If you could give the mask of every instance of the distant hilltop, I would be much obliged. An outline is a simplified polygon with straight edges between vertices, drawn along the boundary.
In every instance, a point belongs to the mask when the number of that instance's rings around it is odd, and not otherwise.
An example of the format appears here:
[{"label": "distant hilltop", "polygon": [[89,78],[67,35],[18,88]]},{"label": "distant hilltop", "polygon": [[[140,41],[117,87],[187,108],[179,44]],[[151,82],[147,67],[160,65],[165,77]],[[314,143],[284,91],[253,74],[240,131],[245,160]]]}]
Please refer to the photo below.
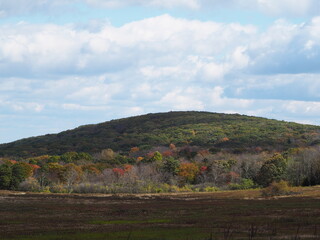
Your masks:
[{"label": "distant hilltop", "polygon": [[257,148],[265,150],[276,150],[280,151],[295,147],[302,147],[314,145],[320,143],[320,126],[307,125],[236,114],[227,114],[206,112],[186,111],[173,112],[149,114],[109,121],[103,123],[81,126],[72,130],[64,131],[60,133],[28,138],[5,144],[0,144],[0,157],[28,157],[48,154],[53,155],[59,155],[70,151],[93,153],[99,152],[104,149],[110,148],[116,151],[120,151],[124,152],[128,151],[133,147],[138,147],[141,149],[149,149],[161,146],[169,146],[171,143],[180,146],[188,145],[235,152],[252,151]]}]

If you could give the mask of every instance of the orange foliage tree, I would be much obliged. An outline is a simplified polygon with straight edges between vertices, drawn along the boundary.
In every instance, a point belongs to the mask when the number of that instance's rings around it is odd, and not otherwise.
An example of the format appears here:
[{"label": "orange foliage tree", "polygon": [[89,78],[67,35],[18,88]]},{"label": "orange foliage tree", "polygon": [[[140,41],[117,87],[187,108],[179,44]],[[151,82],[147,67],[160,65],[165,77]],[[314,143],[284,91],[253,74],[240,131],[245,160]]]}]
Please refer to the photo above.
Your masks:
[{"label": "orange foliage tree", "polygon": [[137,147],[133,147],[130,149],[130,153],[134,153],[139,151],[140,149]]},{"label": "orange foliage tree", "polygon": [[199,172],[199,168],[196,164],[192,163],[182,163],[179,168],[178,171],[178,175],[184,178],[186,182],[192,182],[196,179],[195,178]]},{"label": "orange foliage tree", "polygon": [[176,150],[176,147],[172,142],[169,146],[170,149],[172,150]]}]

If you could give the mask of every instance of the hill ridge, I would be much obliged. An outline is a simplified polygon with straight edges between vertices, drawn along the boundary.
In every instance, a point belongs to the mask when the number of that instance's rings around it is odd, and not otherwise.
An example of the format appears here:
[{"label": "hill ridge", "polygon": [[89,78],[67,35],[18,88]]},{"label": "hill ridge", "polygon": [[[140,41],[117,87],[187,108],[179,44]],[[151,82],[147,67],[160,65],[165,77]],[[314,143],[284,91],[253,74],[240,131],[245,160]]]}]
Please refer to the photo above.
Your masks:
[{"label": "hill ridge", "polygon": [[259,117],[236,114],[230,114],[201,111],[170,111],[172,112],[152,113],[112,120],[96,124],[89,124],[55,134],[48,134],[40,136],[21,139],[10,143],[0,144],[0,156],[32,156],[48,154],[62,154],[69,151],[78,151],[92,153],[98,152],[106,148],[111,148],[117,151],[128,151],[132,147],[137,146],[143,149],[147,149],[156,146],[166,146],[172,143],[179,145],[186,144],[209,148],[217,148],[230,150],[239,149],[246,150],[258,147],[269,149],[273,148],[283,150],[292,147],[307,146],[317,144],[320,138],[320,126],[294,123]]}]

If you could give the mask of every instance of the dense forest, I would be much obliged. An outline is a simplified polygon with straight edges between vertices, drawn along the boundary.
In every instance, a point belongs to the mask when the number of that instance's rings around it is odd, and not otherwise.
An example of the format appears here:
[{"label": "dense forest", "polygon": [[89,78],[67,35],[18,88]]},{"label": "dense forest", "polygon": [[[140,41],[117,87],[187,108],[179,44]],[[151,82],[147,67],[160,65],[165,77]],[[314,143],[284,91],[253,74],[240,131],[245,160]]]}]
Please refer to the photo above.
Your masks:
[{"label": "dense forest", "polygon": [[200,191],[216,191],[220,189],[244,189],[266,187],[275,182],[283,181],[294,186],[320,184],[320,148],[319,144],[320,127],[232,114],[222,114],[202,112],[169,112],[171,113],[152,114],[107,122],[102,124],[83,126],[76,129],[57,134],[31,138],[1,145],[0,150],[0,189],[53,192],[102,193],[122,193]]},{"label": "dense forest", "polygon": [[250,152],[256,148],[260,148],[271,151],[275,150],[280,151],[295,147],[303,147],[315,145],[320,143],[320,127],[267,119],[263,118],[246,116],[237,114],[225,114],[205,112],[171,112],[165,113],[150,114],[105,122],[100,124],[82,126],[78,128],[62,132],[58,134],[50,134],[43,136],[24,139],[6,144],[0,144],[0,157],[27,157],[45,155],[59,155],[69,152],[84,152],[92,154],[100,152],[104,149],[110,148],[118,152],[128,153],[132,147],[138,147],[143,150],[148,150],[158,146],[167,146],[172,143],[179,147],[187,145],[219,150],[223,149],[232,152]]}]

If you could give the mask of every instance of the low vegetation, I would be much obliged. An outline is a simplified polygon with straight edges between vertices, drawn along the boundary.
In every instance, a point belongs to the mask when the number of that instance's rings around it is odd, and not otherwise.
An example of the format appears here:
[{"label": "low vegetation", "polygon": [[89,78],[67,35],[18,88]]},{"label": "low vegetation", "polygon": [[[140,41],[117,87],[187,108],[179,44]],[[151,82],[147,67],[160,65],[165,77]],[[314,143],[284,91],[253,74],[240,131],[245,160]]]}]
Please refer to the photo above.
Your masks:
[{"label": "low vegetation", "polygon": [[293,194],[282,197],[262,198],[260,190],[222,191],[210,193],[127,194],[111,195],[89,194],[70,194],[28,193],[24,194],[20,192],[0,191],[0,235],[2,240],[16,239],[23,240],[43,240],[72,239],[83,240],[87,239],[96,240],[117,240],[121,239],[134,240],[149,240],[153,239],[170,240],[252,239],[320,239],[320,204],[319,200],[320,188],[316,187],[295,187],[289,190],[300,194]]}]

